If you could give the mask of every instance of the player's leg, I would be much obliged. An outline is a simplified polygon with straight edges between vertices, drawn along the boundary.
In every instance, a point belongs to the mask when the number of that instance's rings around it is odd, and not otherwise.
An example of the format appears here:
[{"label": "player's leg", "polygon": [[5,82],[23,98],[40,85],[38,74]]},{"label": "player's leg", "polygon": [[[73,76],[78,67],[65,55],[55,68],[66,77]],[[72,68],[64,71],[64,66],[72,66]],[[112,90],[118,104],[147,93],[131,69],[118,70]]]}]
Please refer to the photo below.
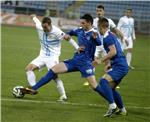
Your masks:
[{"label": "player's leg", "polygon": [[41,87],[49,82],[56,77],[56,74],[63,73],[67,72],[67,68],[64,62],[60,62],[62,63],[57,64],[48,71],[46,75],[39,80],[39,82],[35,83],[37,84],[33,86],[32,89],[35,90],[39,89]]},{"label": "player's leg", "polygon": [[112,80],[112,81],[109,82],[109,84],[112,89],[114,100],[117,105],[117,106],[119,109],[119,111],[115,113],[121,113],[122,115],[126,115],[127,113],[125,108],[123,104],[122,98],[118,91],[116,91],[116,89],[117,85],[121,82],[122,78],[128,73],[128,67],[127,66],[125,67],[113,67],[113,70],[108,72],[107,76],[108,75],[111,76]]},{"label": "player's leg", "polygon": [[114,83],[113,82],[113,78],[108,74],[105,74],[100,80],[100,85],[102,90],[101,91],[105,98],[109,104],[109,106],[108,110],[104,116],[106,117],[110,117],[111,115],[117,111],[117,106],[114,99],[112,88],[110,84]]},{"label": "player's leg", "polygon": [[62,62],[60,63],[55,65],[53,68],[48,71],[46,75],[39,80],[36,84],[37,85],[32,86],[32,88],[31,89],[27,88],[28,89],[24,88],[26,89],[22,89],[22,92],[26,94],[36,94],[38,89],[49,82],[56,77],[56,74],[67,72],[67,67],[64,62]]},{"label": "player's leg", "polygon": [[56,75],[56,76],[53,80],[56,82],[56,86],[60,95],[59,99],[57,100],[60,101],[66,101],[67,100],[67,96],[65,90],[62,80],[58,77],[58,75]]},{"label": "player's leg", "polygon": [[107,113],[107,116],[111,116],[113,112],[114,113],[115,112],[117,108],[115,103],[114,100],[112,90],[110,86],[109,87],[109,82],[113,80],[112,79],[110,75],[109,77],[106,76],[100,79],[100,83],[98,84],[97,84],[94,74],[93,66],[88,64],[86,66],[86,64],[83,66],[78,67],[81,73],[82,73],[82,77],[86,77],[86,78],[88,81],[91,87],[102,96],[108,101],[110,108],[109,106],[110,110],[109,108],[109,113]]},{"label": "player's leg", "polygon": [[39,68],[35,65],[33,64],[28,64],[25,69],[27,77],[27,80],[30,86],[34,86],[36,83],[36,77],[34,73],[34,70]]},{"label": "player's leg", "polygon": [[107,78],[103,78],[101,79],[99,84],[97,84],[95,77],[96,76],[90,76],[86,78],[88,79],[86,80],[88,80],[91,87],[96,91],[103,97],[108,101],[109,105],[109,109],[108,112],[103,116],[108,116],[108,117],[110,116],[117,111],[117,107],[114,101],[112,90],[110,86],[109,85],[108,79]]},{"label": "player's leg", "polygon": [[119,109],[116,113],[116,114],[121,115],[127,115],[127,112],[123,104],[123,101],[121,96],[118,91],[115,90],[115,88],[113,88],[113,94],[115,102],[117,105],[117,106]]},{"label": "player's leg", "polygon": [[113,105],[110,106],[113,106],[114,104],[114,100],[113,98],[112,89],[111,89],[107,80],[108,79],[102,78],[99,84],[97,84],[94,74],[94,70],[92,65],[86,64],[88,65],[80,66],[79,69],[82,75],[82,77],[86,77],[86,78],[88,81],[91,87],[96,91],[102,96],[111,104],[113,103]]},{"label": "player's leg", "polygon": [[27,77],[28,82],[30,86],[34,86],[36,83],[36,77],[34,71],[34,70],[39,69],[43,68],[41,67],[44,66],[44,62],[43,62],[41,57],[39,56],[36,58],[32,61],[30,61],[32,62],[28,64],[25,69]]},{"label": "player's leg", "polygon": [[[63,101],[68,99],[67,98],[65,90],[63,83],[63,82],[58,76],[57,74],[56,76],[53,80],[55,81],[57,89],[60,95],[59,100],[59,101]],[[45,58],[45,62],[46,66],[48,69],[48,70],[52,68],[54,66],[59,63],[59,57],[58,56],[54,56],[50,58]]]},{"label": "player's leg", "polygon": [[129,44],[126,49],[127,51],[126,57],[128,65],[130,69],[135,69],[133,68],[135,67],[131,66],[132,56],[132,51],[133,45],[133,41],[130,37],[128,40],[128,44]]}]

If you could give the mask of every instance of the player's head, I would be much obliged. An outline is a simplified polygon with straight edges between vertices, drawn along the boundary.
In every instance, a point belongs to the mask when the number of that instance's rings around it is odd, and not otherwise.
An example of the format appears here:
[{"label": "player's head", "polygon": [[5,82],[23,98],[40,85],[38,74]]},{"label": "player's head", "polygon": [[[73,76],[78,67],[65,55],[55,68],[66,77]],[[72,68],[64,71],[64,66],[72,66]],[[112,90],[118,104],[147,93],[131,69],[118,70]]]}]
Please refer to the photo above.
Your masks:
[{"label": "player's head", "polygon": [[98,17],[104,17],[105,11],[104,10],[104,6],[102,5],[98,5],[96,9],[97,18]]},{"label": "player's head", "polygon": [[108,21],[106,18],[99,18],[98,23],[98,28],[101,35],[105,35],[103,34],[108,30],[109,26],[109,22]]},{"label": "player's head", "polygon": [[48,17],[44,17],[42,21],[42,25],[44,33],[45,32],[49,32],[51,29],[51,19]]},{"label": "player's head", "polygon": [[132,9],[128,8],[127,8],[125,12],[125,14],[127,17],[131,17],[132,15]]},{"label": "player's head", "polygon": [[93,19],[91,15],[90,14],[86,14],[82,16],[80,20],[81,27],[85,30],[88,30],[92,27],[93,23]]}]

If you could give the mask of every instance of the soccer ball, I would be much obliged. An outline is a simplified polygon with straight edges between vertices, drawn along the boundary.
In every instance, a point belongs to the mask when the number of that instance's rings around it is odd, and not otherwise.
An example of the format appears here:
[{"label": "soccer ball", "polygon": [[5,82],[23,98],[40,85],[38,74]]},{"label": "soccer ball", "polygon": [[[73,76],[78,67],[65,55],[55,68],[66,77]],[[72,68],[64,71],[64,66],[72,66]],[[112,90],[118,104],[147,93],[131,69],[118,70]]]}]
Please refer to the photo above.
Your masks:
[{"label": "soccer ball", "polygon": [[15,86],[13,89],[12,93],[15,98],[23,98],[25,94],[21,92],[20,88],[25,88],[22,86]]}]

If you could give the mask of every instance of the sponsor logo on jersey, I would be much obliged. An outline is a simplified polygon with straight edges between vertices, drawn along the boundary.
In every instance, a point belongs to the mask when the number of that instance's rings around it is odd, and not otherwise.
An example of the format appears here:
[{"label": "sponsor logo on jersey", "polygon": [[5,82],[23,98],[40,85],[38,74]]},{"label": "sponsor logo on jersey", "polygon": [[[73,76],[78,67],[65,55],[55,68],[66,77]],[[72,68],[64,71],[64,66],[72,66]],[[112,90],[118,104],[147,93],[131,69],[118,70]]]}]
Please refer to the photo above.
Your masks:
[{"label": "sponsor logo on jersey", "polygon": [[92,74],[93,73],[93,69],[87,69],[86,72],[88,74]]}]

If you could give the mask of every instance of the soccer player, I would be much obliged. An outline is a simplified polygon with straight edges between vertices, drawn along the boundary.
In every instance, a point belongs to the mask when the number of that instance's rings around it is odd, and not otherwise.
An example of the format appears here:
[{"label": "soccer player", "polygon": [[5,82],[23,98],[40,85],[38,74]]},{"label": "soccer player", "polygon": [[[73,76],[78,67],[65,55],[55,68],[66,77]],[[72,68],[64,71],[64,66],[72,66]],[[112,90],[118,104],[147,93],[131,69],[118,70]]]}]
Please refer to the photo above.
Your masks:
[{"label": "soccer player", "polygon": [[132,56],[133,40],[137,39],[136,38],[135,35],[134,22],[134,18],[132,16],[132,9],[126,9],[125,16],[121,17],[118,23],[117,29],[118,28],[124,35],[125,39],[128,43],[128,44],[125,48],[126,51],[127,49],[127,53],[126,56],[128,65],[130,69],[134,69],[133,65],[132,67],[131,64]]},{"label": "soccer player", "polygon": [[[56,26],[52,25],[51,20],[49,17],[44,17],[42,20],[42,24],[40,21],[36,16],[37,15],[31,15],[31,17],[35,23],[39,38],[41,47],[41,49],[38,57],[37,57],[27,65],[26,70],[27,78],[28,82],[31,87],[35,85],[36,83],[36,77],[34,73],[35,70],[37,69],[41,70],[45,65],[49,71],[54,65],[55,65],[59,63],[59,58],[61,51],[61,39],[62,41],[65,37],[65,33],[58,28]],[[59,100],[67,100],[67,98],[63,84],[63,82],[59,79],[57,75],[52,79],[56,82],[57,86],[57,88],[60,94],[60,96]],[[72,38],[71,40],[70,38],[70,42],[73,42]]]},{"label": "soccer player", "polygon": [[[98,5],[96,9],[96,11],[97,17],[94,19],[93,26],[97,28],[98,24],[98,20],[104,17],[105,15],[105,9],[103,5]],[[118,38],[120,38],[122,41],[124,36],[120,30],[118,30],[115,24],[112,19],[108,18],[107,17],[109,24],[109,30],[116,34]]]},{"label": "soccer player", "polygon": [[[97,16],[94,20],[93,22],[93,26],[98,29],[98,26],[97,28],[98,24],[98,20],[104,17],[105,15],[105,9],[103,5],[98,5],[96,9],[96,12]],[[100,63],[99,58],[104,56],[105,54],[106,56],[106,53],[103,47],[103,43],[101,46],[97,46],[96,48],[95,57],[94,66],[96,66]],[[109,24],[109,30],[110,30],[118,36],[118,39],[119,37],[121,41],[123,41],[123,37],[124,37],[121,31],[118,30],[115,24],[112,19],[108,18],[107,17]],[[89,85],[88,82],[86,82],[82,85]]]},{"label": "soccer player", "polygon": [[[100,83],[99,84],[95,90],[98,91],[99,91],[100,95],[105,98],[108,102],[109,104],[109,108],[105,115],[103,116],[107,117],[111,117],[114,113],[126,115],[127,113],[127,112],[123,104],[123,102],[121,96],[116,90],[116,86],[120,83],[122,79],[128,72],[128,66],[126,60],[126,59],[122,50],[119,42],[114,34],[109,31],[109,21],[105,18],[101,18],[98,22],[98,26],[100,34],[103,35],[103,42],[104,48],[107,53],[108,54],[103,57],[102,57],[101,61],[106,64],[106,69],[110,67],[111,64],[111,70],[107,70],[107,73],[100,79]],[[116,108],[118,107],[119,109]]]}]

